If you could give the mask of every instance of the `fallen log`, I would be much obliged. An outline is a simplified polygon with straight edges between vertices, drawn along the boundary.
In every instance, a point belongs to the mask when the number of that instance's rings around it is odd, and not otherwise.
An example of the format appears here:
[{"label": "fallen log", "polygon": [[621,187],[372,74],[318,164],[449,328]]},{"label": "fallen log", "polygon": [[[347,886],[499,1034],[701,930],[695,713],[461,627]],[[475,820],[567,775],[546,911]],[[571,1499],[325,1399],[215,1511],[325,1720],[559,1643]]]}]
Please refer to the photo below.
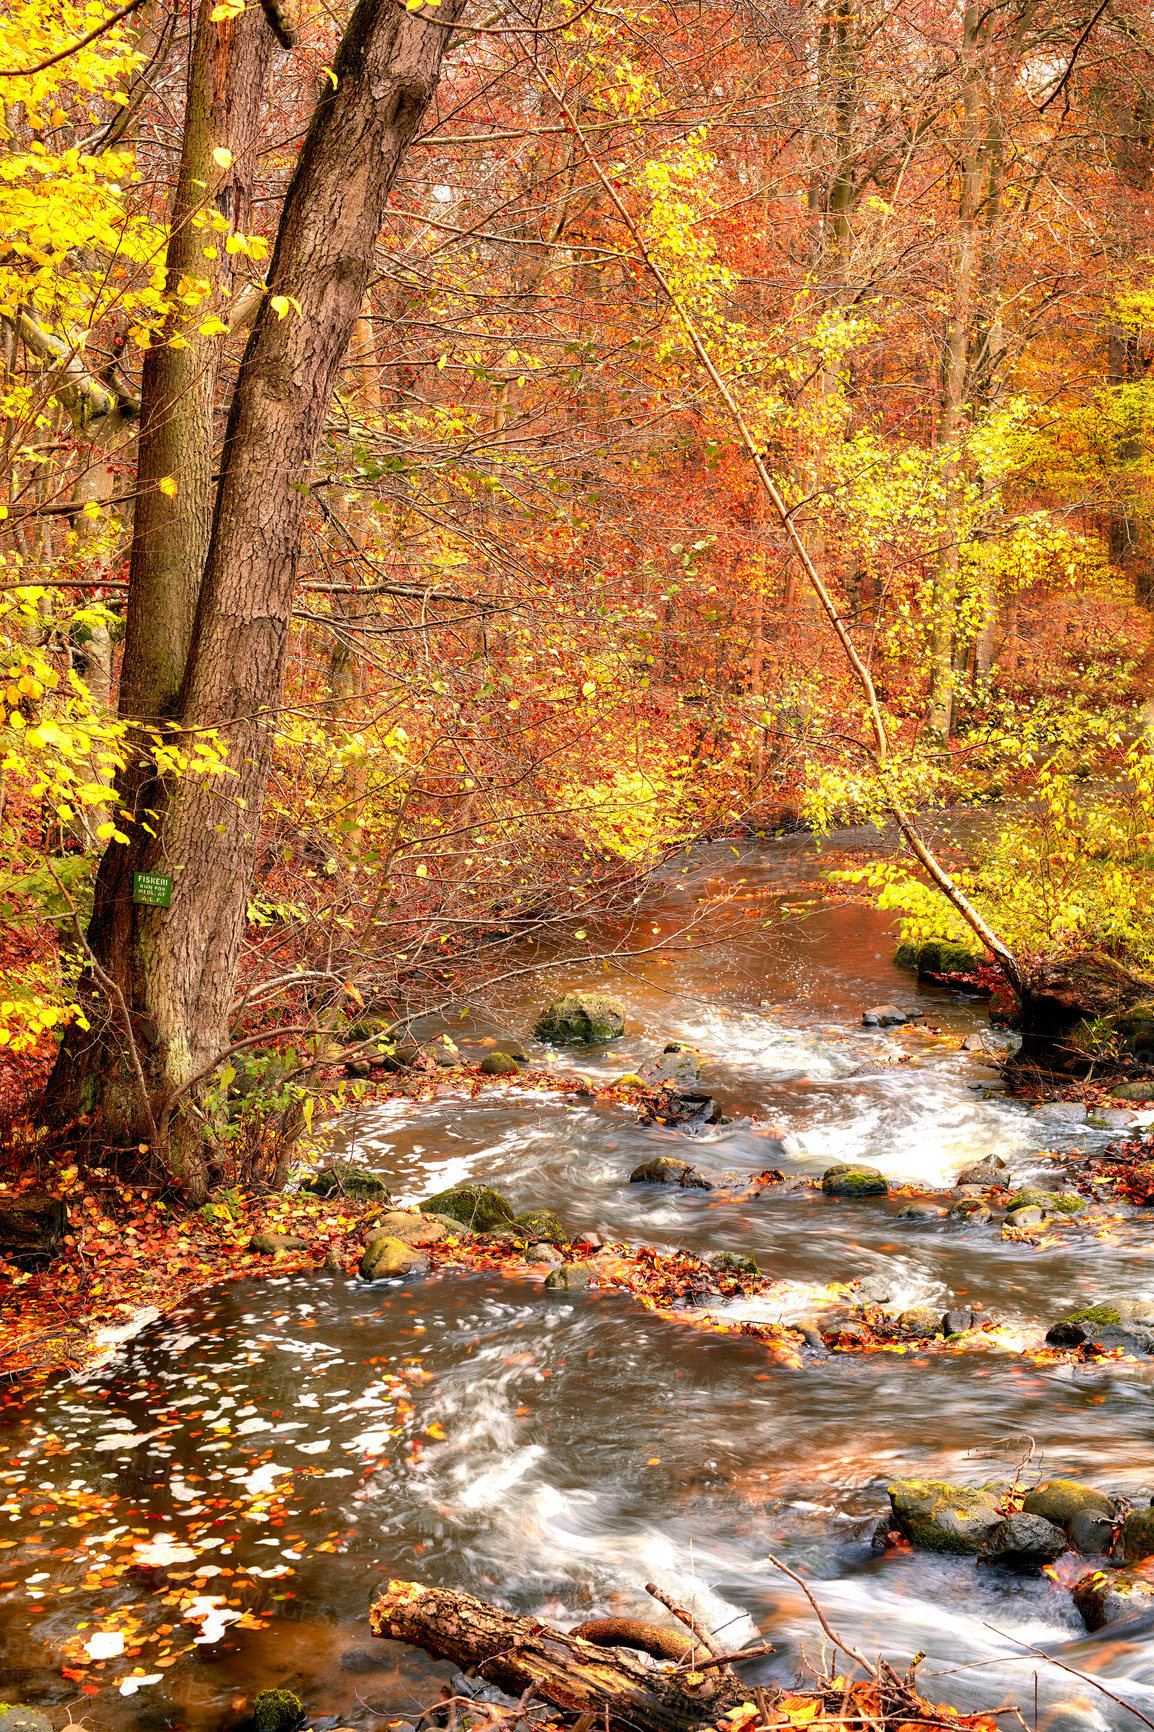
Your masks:
[{"label": "fallen log", "polygon": [[567,1714],[597,1716],[590,1724],[616,1732],[684,1732],[716,1721],[720,1715],[747,1702],[750,1689],[718,1669],[666,1671],[650,1667],[626,1647],[605,1648],[574,1633],[564,1633],[539,1620],[512,1615],[461,1592],[392,1579],[370,1610],[372,1635],[402,1640],[520,1697],[528,1690]]}]

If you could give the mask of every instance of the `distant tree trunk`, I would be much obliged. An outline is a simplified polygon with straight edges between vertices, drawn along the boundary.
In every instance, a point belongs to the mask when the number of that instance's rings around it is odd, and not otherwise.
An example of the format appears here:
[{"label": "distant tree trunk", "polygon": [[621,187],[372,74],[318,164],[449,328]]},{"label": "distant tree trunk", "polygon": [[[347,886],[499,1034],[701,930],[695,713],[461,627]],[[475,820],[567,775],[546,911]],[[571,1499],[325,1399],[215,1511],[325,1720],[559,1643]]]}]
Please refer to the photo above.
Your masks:
[{"label": "distant tree trunk", "polygon": [[[211,1068],[225,1043],[269,763],[312,465],[338,371],[367,288],[385,204],[400,162],[437,85],[446,43],[466,0],[443,0],[432,23],[386,0],[360,0],[346,30],[286,193],[268,283],[240,368],[225,437],[212,534],[190,651],[180,720],[184,729],[218,729],[229,750],[229,775],[222,781],[177,780],[150,856],[173,873],[172,907],[142,911],[127,978],[132,1000],[146,1015],[152,1075],[163,1101]],[[193,1114],[182,1114],[174,1128],[169,1164],[195,1197],[205,1189],[205,1153]],[[138,1135],[142,1110],[137,1106],[122,1129]],[[106,916],[99,890],[94,925]]]},{"label": "distant tree trunk", "polygon": [[954,653],[959,600],[962,531],[960,497],[964,484],[957,453],[967,392],[969,342],[974,309],[978,256],[976,215],[982,185],[978,131],[980,70],[977,63],[977,39],[983,16],[976,5],[966,5],[962,28],[962,133],[959,164],[961,180],[953,299],[943,361],[939,445],[942,456],[942,483],[945,497],[941,541],[931,607],[929,706],[931,728],[945,739],[951,733],[955,694]]}]

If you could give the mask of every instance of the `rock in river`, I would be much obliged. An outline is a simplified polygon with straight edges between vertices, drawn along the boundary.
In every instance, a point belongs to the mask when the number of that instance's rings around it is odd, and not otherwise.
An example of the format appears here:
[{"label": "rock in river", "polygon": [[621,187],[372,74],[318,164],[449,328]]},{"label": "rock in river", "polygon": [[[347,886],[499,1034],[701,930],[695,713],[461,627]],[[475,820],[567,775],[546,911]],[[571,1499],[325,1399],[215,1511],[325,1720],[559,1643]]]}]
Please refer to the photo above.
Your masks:
[{"label": "rock in river", "polygon": [[514,1218],[513,1210],[505,1198],[496,1190],[483,1184],[472,1182],[457,1186],[428,1198],[419,1205],[421,1212],[446,1216],[479,1233],[503,1229],[511,1224]]},{"label": "rock in river", "polygon": [[1009,1514],[991,1533],[982,1551],[983,1561],[1020,1574],[1038,1574],[1068,1549],[1067,1537],[1063,1529],[1040,1515],[1023,1512]]},{"label": "rock in river", "polygon": [[1112,1521],[1114,1514],[1113,1501],[1102,1492],[1069,1479],[1051,1478],[1041,1482],[1027,1493],[1023,1501],[1023,1511],[1038,1515],[1068,1530],[1076,1514],[1090,1513],[1096,1518]]},{"label": "rock in river", "polygon": [[1114,1555],[1124,1563],[1136,1563],[1154,1555],[1154,1507],[1134,1510],[1124,1519],[1114,1547]]},{"label": "rock in river", "polygon": [[968,1166],[959,1173],[956,1182],[957,1186],[976,1185],[985,1188],[1002,1185],[1006,1182],[1006,1163],[1001,1157],[993,1156]]},{"label": "rock in river", "polygon": [[914,1223],[945,1219],[949,1211],[944,1206],[921,1201],[904,1206],[899,1212],[897,1219]]},{"label": "rock in river", "polygon": [[888,1027],[905,1025],[909,1019],[905,1013],[892,1004],[884,1004],[869,1008],[862,1014],[862,1027]]},{"label": "rock in river", "polygon": [[545,1287],[551,1289],[576,1290],[587,1287],[596,1273],[594,1266],[583,1262],[573,1262],[561,1266],[552,1270],[545,1280]]},{"label": "rock in river", "polygon": [[1089,1630],[1095,1631],[1141,1612],[1154,1612],[1154,1580],[1138,1570],[1094,1571],[1081,1578],[1073,1589],[1074,1603]]},{"label": "rock in river", "polygon": [[419,1250],[394,1237],[384,1236],[369,1240],[361,1260],[359,1272],[363,1279],[370,1280],[402,1276],[428,1265],[427,1261]]},{"label": "rock in river", "polygon": [[268,1689],[259,1693],[254,1700],[252,1714],[254,1724],[258,1732],[290,1732],[301,1723],[303,1716],[302,1704],[292,1692],[286,1689]]},{"label": "rock in river", "polygon": [[498,1051],[489,1054],[482,1060],[479,1069],[481,1074],[495,1076],[518,1074],[520,1067],[513,1056],[504,1052]]},{"label": "rock in river", "polygon": [[568,993],[554,1001],[537,1018],[533,1030],[537,1039],[555,1044],[587,1044],[602,1043],[622,1036],[625,1027],[623,1007],[603,994],[588,992]]},{"label": "rock in river", "polygon": [[392,1238],[410,1246],[434,1244],[447,1236],[457,1224],[437,1216],[421,1212],[389,1211],[377,1221],[366,1242],[368,1244],[378,1239]]},{"label": "rock in river", "polygon": [[911,1479],[893,1482],[887,1489],[897,1526],[911,1544],[922,1549],[943,1553],[979,1554],[993,1533],[1005,1519],[997,1493],[989,1488],[956,1487],[940,1481]]},{"label": "rock in river", "polygon": [[515,1216],[513,1225],[526,1239],[553,1244],[569,1244],[569,1237],[558,1218],[552,1211],[545,1209],[537,1209]]},{"label": "rock in river", "polygon": [[641,1164],[630,1173],[630,1183],[655,1183],[677,1185],[686,1188],[698,1188],[709,1191],[713,1189],[712,1183],[688,1163],[670,1156],[659,1156]]},{"label": "rock in river", "polygon": [[1154,1308],[1148,1303],[1119,1302],[1115,1303],[1105,1302],[1096,1304],[1071,1314],[1050,1327],[1045,1338],[1050,1345],[1070,1347],[1092,1344],[1108,1351],[1116,1349],[1128,1354],[1143,1355],[1154,1353]]},{"label": "rock in river", "polygon": [[822,1190],[826,1195],[842,1197],[858,1197],[888,1194],[888,1182],[877,1168],[856,1164],[840,1164],[826,1169],[822,1179]]},{"label": "rock in river", "polygon": [[941,1315],[934,1307],[927,1305],[918,1305],[907,1309],[900,1313],[896,1320],[898,1327],[916,1339],[932,1339],[942,1333]]}]

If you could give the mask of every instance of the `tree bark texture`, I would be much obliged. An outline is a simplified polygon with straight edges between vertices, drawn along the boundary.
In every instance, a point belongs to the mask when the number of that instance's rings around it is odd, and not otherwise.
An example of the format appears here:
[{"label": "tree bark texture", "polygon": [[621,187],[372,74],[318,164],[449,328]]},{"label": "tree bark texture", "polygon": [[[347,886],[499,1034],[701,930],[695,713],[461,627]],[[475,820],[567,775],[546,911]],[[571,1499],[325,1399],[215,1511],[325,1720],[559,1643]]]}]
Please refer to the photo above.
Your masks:
[{"label": "tree bark texture", "polygon": [[[224,308],[234,269],[223,231],[193,225],[200,213],[222,216],[233,233],[247,226],[274,39],[259,9],[217,24],[210,19],[215,0],[201,0],[191,64],[180,165],[170,211],[165,294],[175,299],[186,277],[210,283],[184,336],[187,347],[171,346],[183,321],[173,314],[144,356],[126,631],[118,703],[121,719],[148,724],[172,722],[178,711],[211,527],[215,400],[220,358],[220,340],[198,335],[194,327]],[[155,840],[165,800],[143,733],[133,742],[139,749],[116,779],[116,804],[134,816],[129,843],[109,845],[101,859],[88,938],[96,959],[120,985],[130,1006],[144,1013],[146,994],[133,972],[141,912],[132,903],[133,874],[154,864],[162,871]],[[47,1110],[61,1120],[101,1108],[110,1140],[134,1142],[143,1135],[139,1090],[122,1046],[123,1024],[88,982],[90,1033],[69,1030],[50,1081]],[[145,1014],[137,1042],[145,1051],[153,1046],[153,1025]],[[223,169],[212,157],[218,147],[232,153],[232,165]],[[177,484],[171,497],[157,486],[167,476]]]},{"label": "tree bark texture", "polygon": [[[410,14],[392,0],[359,0],[342,42],[287,191],[264,297],[242,360],[225,436],[210,544],[187,664],[180,720],[183,729],[217,730],[228,751],[229,774],[212,782],[178,779],[142,864],[174,877],[170,909],[135,909],[131,955],[115,958],[150,1054],[160,1105],[210,1067],[227,1042],[227,1030],[268,770],[313,460],[337,374],[367,287],[385,204],[400,162],[437,85],[445,46],[466,0],[443,0],[433,23]],[[205,1188],[199,1138],[188,1131],[174,1138],[172,1166],[195,1195]],[[108,917],[109,885],[99,886],[93,927]],[[140,1108],[125,1128],[135,1141],[141,1130]]]},{"label": "tree bark texture", "polygon": [[541,1621],[507,1613],[467,1594],[392,1579],[369,1611],[373,1636],[402,1640],[520,1697],[531,1688],[540,1698],[569,1713],[595,1713],[595,1726],[604,1727],[606,1713],[615,1732],[678,1732],[715,1721],[724,1711],[747,1700],[748,1688],[715,1668],[667,1672],[650,1667],[627,1648],[604,1648],[573,1633],[564,1633]]}]

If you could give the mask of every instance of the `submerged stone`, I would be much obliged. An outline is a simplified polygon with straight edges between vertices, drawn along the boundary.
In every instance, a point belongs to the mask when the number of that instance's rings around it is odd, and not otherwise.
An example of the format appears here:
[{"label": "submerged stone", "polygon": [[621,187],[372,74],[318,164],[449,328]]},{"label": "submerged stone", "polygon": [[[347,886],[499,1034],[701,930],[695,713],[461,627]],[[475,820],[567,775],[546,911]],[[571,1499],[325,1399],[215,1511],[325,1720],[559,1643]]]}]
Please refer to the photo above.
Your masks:
[{"label": "submerged stone", "polygon": [[861,1022],[863,1027],[889,1027],[906,1025],[910,1018],[899,1008],[889,1003],[868,1008],[862,1015]]},{"label": "submerged stone", "polygon": [[624,1008],[605,995],[591,992],[573,992],[556,999],[537,1017],[533,1030],[537,1039],[555,1044],[595,1044],[618,1038],[625,1032]]},{"label": "submerged stone", "polygon": [[259,1692],[253,1703],[253,1720],[258,1732],[292,1732],[304,1717],[301,1701],[288,1689],[270,1689]]},{"label": "submerged stone", "polygon": [[698,1188],[709,1191],[713,1189],[712,1183],[688,1163],[671,1156],[659,1156],[641,1164],[631,1172],[629,1183],[655,1183],[677,1185],[686,1188]]}]

